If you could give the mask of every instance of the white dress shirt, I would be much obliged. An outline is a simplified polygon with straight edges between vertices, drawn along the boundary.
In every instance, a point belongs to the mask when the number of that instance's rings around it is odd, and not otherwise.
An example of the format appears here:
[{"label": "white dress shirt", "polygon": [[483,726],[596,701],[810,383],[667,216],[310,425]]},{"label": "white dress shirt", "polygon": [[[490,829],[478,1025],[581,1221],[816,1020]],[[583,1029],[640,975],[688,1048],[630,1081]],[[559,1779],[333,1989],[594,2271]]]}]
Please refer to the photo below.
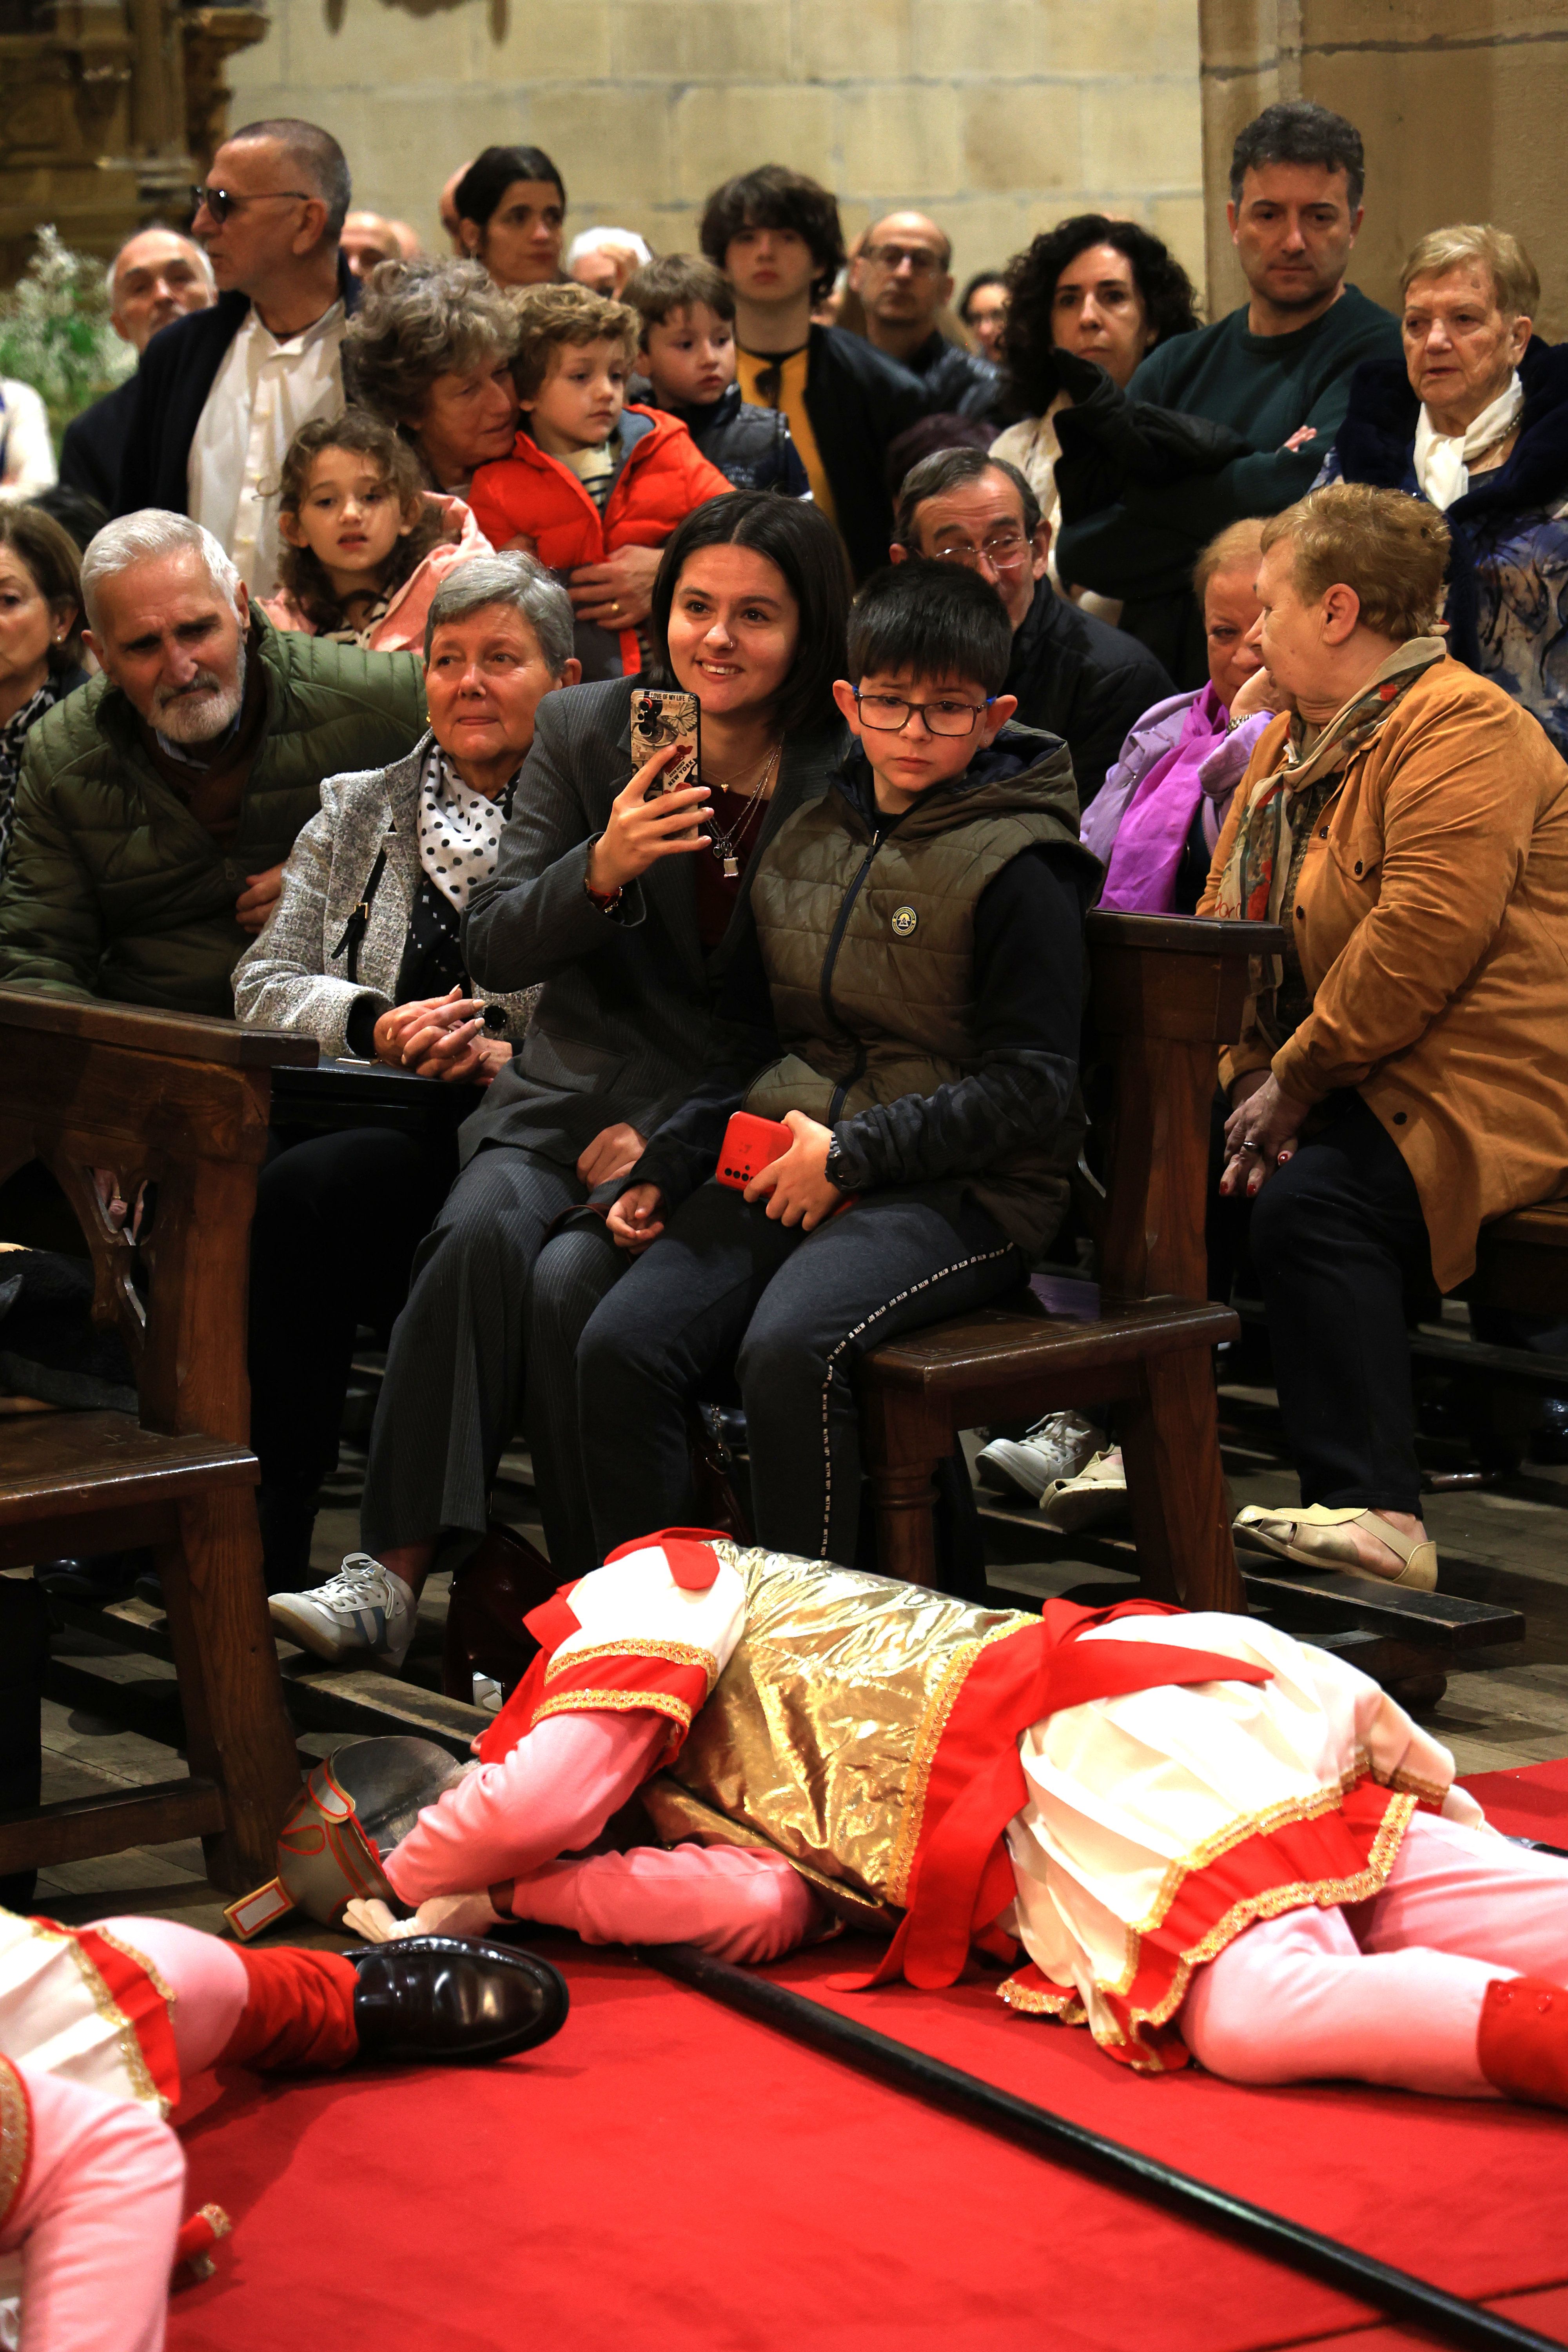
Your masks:
[{"label": "white dress shirt", "polygon": [[283,457],[297,429],[315,416],[336,416],[344,406],[340,353],[346,313],[340,299],[315,323],[283,341],[274,337],[252,307],[228,347],[193,436],[187,464],[188,511],[225,546],[254,597],[272,595],[279,585],[278,496]]},{"label": "white dress shirt", "polygon": [[15,498],[27,499],[55,484],[57,474],[46,407],[37,392],[26,383],[10,378],[0,380],[0,490]]}]

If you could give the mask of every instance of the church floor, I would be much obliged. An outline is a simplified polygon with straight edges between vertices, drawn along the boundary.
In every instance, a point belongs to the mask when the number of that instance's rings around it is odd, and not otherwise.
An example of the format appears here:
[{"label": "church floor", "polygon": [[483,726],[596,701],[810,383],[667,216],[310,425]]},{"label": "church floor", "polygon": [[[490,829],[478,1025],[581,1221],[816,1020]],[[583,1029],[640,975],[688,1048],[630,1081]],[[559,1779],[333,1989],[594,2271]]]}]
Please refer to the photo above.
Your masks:
[{"label": "church floor", "polygon": [[[1431,1494],[1426,1507],[1445,1589],[1519,1608],[1528,1625],[1522,1641],[1474,1654],[1421,1719],[1454,1751],[1461,1774],[1506,1769],[1568,1753],[1568,1468],[1529,1466],[1493,1486]],[[86,1704],[45,1699],[44,1800],[90,1795],[106,1784],[137,1785],[170,1776],[172,1668],[155,1657],[111,1648],[94,1633],[68,1630],[56,1640],[57,1659],[136,1687],[137,1728],[128,1728]],[[41,1875],[37,1906],[75,1922],[117,1909],[165,1913],[221,1930],[221,1899],[205,1879],[199,1843],[188,1841],[62,1865]],[[985,1511],[991,1576],[1006,1591],[1110,1601],[1134,1586],[1126,1536],[1109,1528],[1105,1539],[1053,1538],[1025,1514]],[[1298,1491],[1283,1454],[1272,1390],[1232,1385],[1221,1388],[1222,1448],[1236,1506],[1289,1502]],[[343,1677],[335,1686],[428,1710],[449,1738],[483,1719],[437,1698],[447,1579],[435,1577],[426,1591],[405,1685],[377,1676]],[[355,1544],[363,1456],[347,1444],[317,1525],[312,1563],[324,1580]],[[499,1514],[542,1546],[526,1454],[506,1456],[495,1495]],[[301,1760],[313,1759],[371,1727],[299,1729]],[[296,1922],[279,1931],[301,1941]]]}]

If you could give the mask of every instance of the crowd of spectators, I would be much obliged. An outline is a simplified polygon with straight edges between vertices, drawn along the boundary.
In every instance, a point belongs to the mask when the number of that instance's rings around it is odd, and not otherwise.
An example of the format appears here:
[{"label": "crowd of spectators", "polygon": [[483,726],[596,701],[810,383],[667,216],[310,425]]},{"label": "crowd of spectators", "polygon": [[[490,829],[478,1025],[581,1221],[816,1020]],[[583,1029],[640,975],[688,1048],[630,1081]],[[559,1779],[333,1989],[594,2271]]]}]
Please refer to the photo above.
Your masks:
[{"label": "crowd of spectators", "polygon": [[[1066,219],[956,290],[948,230],[918,210],[889,211],[847,248],[832,192],[775,163],[715,188],[683,253],[601,223],[566,242],[567,184],[539,148],[489,146],[446,182],[438,257],[403,223],[353,209],[348,160],[324,128],[269,120],[226,139],[183,226],[139,230],[109,265],[111,315],[137,371],[68,425],[55,466],[26,386],[0,388],[0,982],[305,1030],[335,1064],[392,1066],[456,1088],[465,1122],[275,1135],[254,1225],[251,1370],[267,1572],[279,1629],[322,1654],[401,1663],[430,1569],[458,1566],[481,1601],[491,1480],[518,1425],[527,1428],[552,1562],[579,1574],[644,1523],[692,1517],[689,1415],[715,1393],[742,1400],[760,1540],[847,1558],[861,1544],[851,1370],[863,1347],[1014,1288],[1053,1244],[1083,1132],[1078,1073],[1086,908],[1281,921],[1288,950],[1258,981],[1216,1118],[1216,1193],[1247,1202],[1303,1506],[1237,1523],[1254,1547],[1426,1583],[1436,1570],[1417,1511],[1405,1291],[1464,1278],[1480,1222],[1568,1181],[1568,693],[1560,624],[1568,474],[1568,362],[1533,333],[1537,272],[1502,227],[1438,226],[1409,256],[1397,318],[1348,281],[1363,214],[1363,142],[1344,118],[1301,100],[1270,107],[1236,142],[1227,216],[1247,299],[1207,325],[1180,261],[1141,223],[1100,212]],[[356,1330],[387,1340],[357,1552],[322,1586],[310,1569],[316,1496],[333,1465]],[[791,1139],[743,1196],[711,1181],[726,1117],[743,1103]],[[689,696],[698,739],[634,758],[632,723],[647,686]],[[1053,1464],[1059,1430],[1003,1447],[1056,1496],[1083,1464]],[[1533,1092],[1505,1139],[1494,1116],[1506,1065],[1527,1062]],[[1106,1447],[1091,1483],[1114,1508],[1121,1474]]]}]

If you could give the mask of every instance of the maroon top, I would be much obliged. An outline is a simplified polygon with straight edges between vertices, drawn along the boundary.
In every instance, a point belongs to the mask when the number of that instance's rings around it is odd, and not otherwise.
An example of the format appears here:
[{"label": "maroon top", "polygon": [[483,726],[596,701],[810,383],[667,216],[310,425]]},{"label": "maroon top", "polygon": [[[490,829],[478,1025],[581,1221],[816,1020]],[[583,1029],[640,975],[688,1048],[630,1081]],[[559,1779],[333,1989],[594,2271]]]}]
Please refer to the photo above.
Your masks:
[{"label": "maroon top", "polygon": [[733,879],[726,879],[721,863],[709,845],[695,857],[697,921],[702,949],[711,950],[723,937],[735,904],[746,867],[765,821],[765,804],[757,809],[751,796],[710,786],[711,822],[704,824],[704,831],[734,836],[738,828],[743,826],[733,853],[741,870]]}]

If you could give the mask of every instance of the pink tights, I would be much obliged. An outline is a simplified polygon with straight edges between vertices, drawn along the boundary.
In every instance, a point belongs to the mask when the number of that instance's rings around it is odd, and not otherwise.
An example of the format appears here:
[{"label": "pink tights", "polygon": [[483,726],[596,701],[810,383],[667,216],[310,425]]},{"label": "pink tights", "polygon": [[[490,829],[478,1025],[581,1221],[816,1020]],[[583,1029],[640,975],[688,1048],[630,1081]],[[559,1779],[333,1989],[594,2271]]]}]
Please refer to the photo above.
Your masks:
[{"label": "pink tights", "polygon": [[[148,2108],[22,2063],[34,2121],[33,2156],[24,2192],[0,2240],[0,2252],[22,2257],[22,2352],[161,2352],[174,2242],[183,2219],[185,2161],[173,2129]],[[247,1977],[237,1952],[214,1937],[165,1920],[123,1917],[98,1923],[146,1957],[175,1994],[173,2024],[182,2076],[188,2077],[211,2063],[226,2044],[245,2006]]]},{"label": "pink tights", "polygon": [[1264,2084],[1336,2076],[1453,2096],[1496,2096],[1477,2063],[1477,2033],[1487,1984],[1519,1973],[1568,1981],[1568,1863],[1423,1812],[1413,1820],[1383,1895],[1353,1909],[1302,1909],[1251,1927],[1197,1975],[1178,2018],[1187,2046],[1209,2071],[1236,2082]]},{"label": "pink tights", "polygon": [[689,1942],[725,1960],[759,1964],[773,1960],[801,1943],[823,1919],[822,1908],[807,1885],[782,1857],[767,1851],[682,1844],[672,1849],[639,1848],[626,1853],[551,1863],[514,1884],[511,1907],[519,1917],[574,1929],[587,1944]]}]

